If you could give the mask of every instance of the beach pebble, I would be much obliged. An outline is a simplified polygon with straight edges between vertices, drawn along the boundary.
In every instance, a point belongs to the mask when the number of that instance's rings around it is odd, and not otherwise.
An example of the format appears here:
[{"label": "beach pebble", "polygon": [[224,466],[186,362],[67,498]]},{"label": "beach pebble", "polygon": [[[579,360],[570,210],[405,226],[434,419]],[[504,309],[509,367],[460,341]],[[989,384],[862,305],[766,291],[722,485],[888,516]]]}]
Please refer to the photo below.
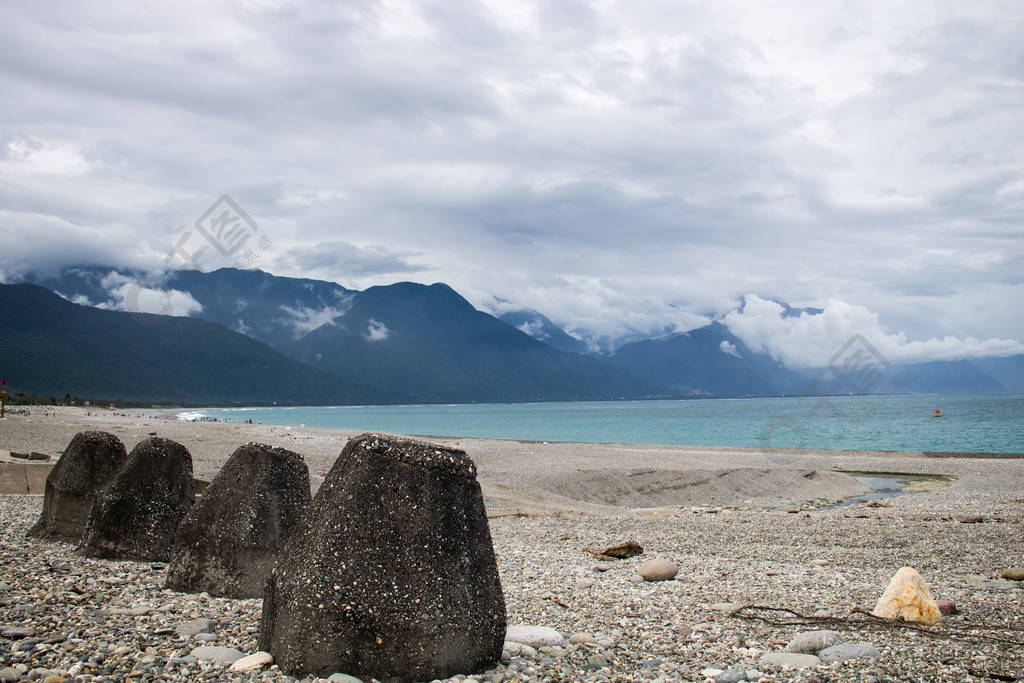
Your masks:
[{"label": "beach pebble", "polygon": [[0,670],[0,681],[7,683],[12,683],[20,680],[22,674],[17,670],[10,667],[5,667]]},{"label": "beach pebble", "polygon": [[614,568],[614,565],[609,563],[599,563],[593,566],[593,571],[601,573],[606,572]]},{"label": "beach pebble", "polygon": [[535,648],[546,646],[562,646],[565,640],[561,633],[551,627],[518,624],[507,627],[505,640],[512,643],[517,643]]},{"label": "beach pebble", "polygon": [[229,668],[229,671],[243,673],[250,673],[272,665],[274,660],[271,654],[261,651],[254,654],[243,657],[233,662]]},{"label": "beach pebble", "polygon": [[938,600],[936,603],[941,615],[946,616],[957,614],[959,610],[955,601],[950,599],[945,599],[943,600]]},{"label": "beach pebble", "polygon": [[637,568],[637,573],[646,581],[653,582],[671,580],[677,575],[679,568],[677,564],[663,559],[654,559],[646,562]]},{"label": "beach pebble", "polygon": [[843,643],[828,648],[822,651],[817,655],[823,663],[841,662],[854,659],[874,659],[880,655],[880,651],[872,645],[865,643]]},{"label": "beach pebble", "polygon": [[536,649],[530,646],[518,642],[506,641],[503,646],[503,650],[509,654],[509,658],[514,657],[522,657],[533,658],[538,654]]},{"label": "beach pebble", "polygon": [[1010,568],[1003,571],[1000,576],[1001,579],[1016,581],[1020,582],[1024,581],[1024,568]]},{"label": "beach pebble", "polygon": [[572,644],[597,645],[597,641],[594,636],[588,633],[576,633],[569,638],[569,642]]},{"label": "beach pebble", "polygon": [[633,574],[629,576],[628,581],[635,584],[644,583],[645,581],[644,577],[638,574]]},{"label": "beach pebble", "polygon": [[201,661],[207,660],[217,662],[223,664],[231,664],[243,658],[245,654],[232,648],[217,646],[201,646],[191,650],[190,655]]},{"label": "beach pebble", "polygon": [[217,628],[217,621],[207,618],[200,618],[179,624],[175,629],[176,634],[183,636],[193,636],[206,633],[211,633]]},{"label": "beach pebble", "polygon": [[363,683],[362,679],[343,673],[334,673],[326,679],[330,683]]},{"label": "beach pebble", "polygon": [[17,639],[28,638],[34,635],[34,630],[30,628],[14,627],[6,628],[0,631],[0,636],[11,639]]},{"label": "beach pebble", "polygon": [[714,683],[738,683],[748,680],[747,671],[739,669],[730,669],[720,673],[714,677]]},{"label": "beach pebble", "polygon": [[578,588],[585,589],[593,587],[595,584],[595,582],[591,580],[580,579],[575,582],[575,586]]},{"label": "beach pebble", "polygon": [[783,652],[774,652],[763,655],[759,660],[760,665],[771,665],[798,669],[817,666],[821,664],[821,659],[815,655]]},{"label": "beach pebble", "polygon": [[838,644],[843,641],[842,635],[836,631],[828,630],[819,630],[801,633],[790,641],[786,648],[786,652],[806,654],[813,654],[817,655],[820,651]]}]

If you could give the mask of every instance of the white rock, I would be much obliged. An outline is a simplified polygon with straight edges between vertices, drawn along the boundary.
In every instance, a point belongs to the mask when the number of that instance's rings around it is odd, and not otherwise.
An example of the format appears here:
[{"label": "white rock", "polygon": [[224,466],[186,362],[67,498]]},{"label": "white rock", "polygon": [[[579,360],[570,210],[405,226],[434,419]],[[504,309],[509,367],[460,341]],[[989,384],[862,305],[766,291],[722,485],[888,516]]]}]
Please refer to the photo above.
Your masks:
[{"label": "white rock", "polygon": [[518,624],[508,627],[505,638],[512,643],[518,643],[535,648],[546,646],[562,646],[565,642],[564,637],[556,630],[549,627]]},{"label": "white rock", "polygon": [[242,652],[231,648],[216,646],[202,646],[193,649],[189,654],[199,660],[206,660],[218,662],[225,664],[231,664],[241,659],[245,656]]},{"label": "white rock", "polygon": [[242,658],[234,662],[229,668],[230,671],[235,672],[248,673],[256,671],[273,664],[273,656],[266,652],[261,651],[256,653]]},{"label": "white rock", "polygon": [[917,571],[910,567],[902,567],[894,576],[872,612],[875,616],[891,619],[901,618],[906,621],[922,623],[928,625],[936,623],[941,620],[941,614],[935,601],[931,595],[928,585]]}]

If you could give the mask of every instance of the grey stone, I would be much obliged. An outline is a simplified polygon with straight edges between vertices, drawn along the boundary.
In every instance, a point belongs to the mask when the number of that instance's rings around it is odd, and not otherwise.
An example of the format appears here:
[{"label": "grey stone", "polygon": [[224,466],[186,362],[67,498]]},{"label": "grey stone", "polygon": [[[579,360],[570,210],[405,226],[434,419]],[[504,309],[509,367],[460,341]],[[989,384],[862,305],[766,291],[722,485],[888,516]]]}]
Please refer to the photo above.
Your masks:
[{"label": "grey stone", "polygon": [[759,660],[759,664],[763,665],[786,666],[797,669],[817,666],[821,664],[821,660],[815,655],[795,653],[778,652],[764,654]]},{"label": "grey stone", "polygon": [[734,669],[729,669],[719,674],[714,677],[714,683],[737,683],[748,680],[746,670]]},{"label": "grey stone", "polygon": [[87,528],[78,551],[85,556],[106,559],[123,559],[167,562],[171,559],[171,550],[175,529],[194,503],[192,458],[186,447],[173,441],[151,436],[135,447],[108,487],[92,507]]},{"label": "grey stone", "polygon": [[11,639],[17,639],[28,638],[34,635],[35,633],[34,629],[23,627],[8,627],[10,628],[5,628],[0,632],[0,636]]},{"label": "grey stone", "polygon": [[787,646],[786,651],[788,652],[817,655],[820,651],[843,642],[843,637],[839,632],[828,630],[816,630],[802,633],[793,638]]},{"label": "grey stone", "polygon": [[213,633],[217,626],[217,621],[207,618],[200,618],[193,620],[184,622],[175,627],[175,633],[184,636],[195,636],[201,634],[208,634]]},{"label": "grey stone", "polygon": [[483,670],[500,660],[505,632],[505,607],[483,500],[473,461],[460,449],[366,433],[348,442],[311,504],[308,522],[286,545],[265,587],[259,648],[270,653],[283,672],[294,677],[325,676],[341,671],[365,679],[389,681],[442,679]]},{"label": "grey stone", "polygon": [[342,673],[335,673],[326,678],[329,683],[363,683],[362,679]]},{"label": "grey stone", "polygon": [[288,450],[258,443],[248,443],[238,448],[177,528],[165,587],[179,591],[196,593],[204,591],[213,596],[240,598],[262,597],[265,583],[284,544],[305,521],[310,502],[309,473],[301,455]]},{"label": "grey stone", "polygon": [[0,681],[7,683],[12,683],[20,680],[21,676],[20,672],[10,667],[5,667],[0,670]]},{"label": "grey stone", "polygon": [[241,659],[245,656],[242,652],[231,648],[218,646],[201,646],[191,650],[190,655],[200,661],[211,661],[227,665],[229,665]]},{"label": "grey stone", "polygon": [[865,643],[845,643],[833,646],[821,651],[818,655],[822,662],[826,663],[839,662],[855,659],[874,659],[880,655],[880,651],[872,645]]},{"label": "grey stone", "polygon": [[46,478],[43,507],[39,520],[28,531],[28,536],[78,543],[85,532],[91,509],[94,503],[128,458],[125,447],[117,437],[109,433],[98,431],[89,431],[76,434]]}]

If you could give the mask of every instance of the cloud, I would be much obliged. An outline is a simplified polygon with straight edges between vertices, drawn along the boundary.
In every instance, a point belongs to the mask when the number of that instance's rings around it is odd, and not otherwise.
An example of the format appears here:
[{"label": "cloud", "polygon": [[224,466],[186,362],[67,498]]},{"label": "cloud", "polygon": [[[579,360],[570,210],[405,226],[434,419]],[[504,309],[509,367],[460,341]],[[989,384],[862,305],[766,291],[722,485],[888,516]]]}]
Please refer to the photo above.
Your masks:
[{"label": "cloud", "polygon": [[154,269],[217,197],[228,193],[255,221],[266,246],[205,267],[252,265],[280,275],[329,279],[357,289],[406,278],[446,282],[481,307],[497,296],[538,311],[605,348],[635,336],[691,329],[730,311],[744,292],[819,308],[830,300],[856,303],[899,325],[911,339],[1024,338],[1024,318],[1004,314],[1024,302],[1024,249],[1019,218],[1024,212],[1024,139],[1017,133],[1024,97],[1019,76],[1024,17],[999,0],[872,3],[730,0],[726,2],[413,2],[385,0],[350,3],[91,4],[57,0],[0,10],[0,39],[6,47],[0,74],[5,106],[0,136],[0,278],[8,281],[77,262]]},{"label": "cloud", "polygon": [[108,289],[110,301],[98,303],[96,307],[124,311],[183,317],[193,316],[203,310],[203,306],[188,293],[173,289],[160,289],[148,287],[138,282],[121,277],[121,284],[113,284]]},{"label": "cloud", "polygon": [[890,332],[881,323],[877,314],[862,306],[851,305],[837,300],[829,301],[821,313],[801,313],[798,317],[786,316],[782,305],[753,295],[747,295],[744,306],[725,315],[722,320],[737,337],[754,350],[766,352],[786,366],[796,368],[823,367],[856,336],[864,337],[889,363],[905,363],[993,356],[1005,356],[1024,353],[1024,345],[1014,340],[993,338],[985,340],[948,336],[923,340],[910,340],[904,332]]},{"label": "cloud", "polygon": [[[318,310],[299,306],[293,308],[283,304],[280,309],[288,316],[281,321],[292,326],[295,338],[298,339],[326,324],[334,324],[334,320],[345,313],[348,309],[348,305],[343,305],[339,307],[327,307]],[[347,304],[347,300],[342,304]]]},{"label": "cloud", "polygon": [[390,333],[390,331],[385,324],[373,319],[370,319],[368,325],[366,334],[364,335],[367,340],[371,342],[383,341],[387,339]]},{"label": "cloud", "polygon": [[726,340],[723,340],[720,345],[720,351],[729,355],[732,355],[738,358],[742,358],[742,356],[739,352],[736,345]]}]

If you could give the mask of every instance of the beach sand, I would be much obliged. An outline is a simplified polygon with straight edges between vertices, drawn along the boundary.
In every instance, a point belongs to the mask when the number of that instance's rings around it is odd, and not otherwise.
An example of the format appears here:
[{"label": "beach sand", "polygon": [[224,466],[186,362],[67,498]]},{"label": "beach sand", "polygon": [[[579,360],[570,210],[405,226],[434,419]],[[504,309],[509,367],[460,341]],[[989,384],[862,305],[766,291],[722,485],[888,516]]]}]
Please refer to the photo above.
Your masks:
[{"label": "beach sand", "polygon": [[[465,449],[476,462],[488,509],[523,514],[490,519],[511,623],[549,626],[588,642],[516,657],[476,676],[474,680],[713,681],[717,670],[764,681],[955,681],[1024,678],[1024,591],[1019,583],[990,583],[1006,568],[1024,566],[1024,458],[980,455],[546,443],[461,438],[452,435],[429,438]],[[42,666],[58,674],[141,680],[289,680],[274,669],[252,677],[230,674],[217,664],[181,661],[199,641],[173,635],[174,624],[200,616],[220,621],[212,642],[253,654],[261,602],[190,596],[160,589],[167,568],[159,564],[99,561],[77,557],[70,546],[25,539],[24,532],[39,515],[41,497],[5,496],[3,500],[1,625],[32,627],[54,643],[23,653],[0,641],[0,665]],[[129,449],[152,433],[181,442],[192,452],[197,478],[211,479],[237,446],[252,440],[294,450],[305,457],[316,488],[354,431],[174,420],[170,412],[36,408],[0,421],[0,450],[48,452],[56,458],[79,430],[104,430],[118,435]],[[920,570],[937,598],[954,599],[962,611],[926,632],[874,621],[850,610],[872,606],[901,565]],[[840,630],[848,642],[870,642],[880,656],[792,671],[761,660],[763,654],[782,651],[792,636],[818,627]],[[883,472],[941,476],[905,495],[870,505],[828,506],[866,490],[845,472]],[[582,547],[601,547],[635,539],[646,548],[642,556],[602,565]],[[634,583],[637,566],[652,558],[669,559],[681,568],[675,581]],[[729,611],[742,604],[789,609],[809,618],[762,610]]]}]

